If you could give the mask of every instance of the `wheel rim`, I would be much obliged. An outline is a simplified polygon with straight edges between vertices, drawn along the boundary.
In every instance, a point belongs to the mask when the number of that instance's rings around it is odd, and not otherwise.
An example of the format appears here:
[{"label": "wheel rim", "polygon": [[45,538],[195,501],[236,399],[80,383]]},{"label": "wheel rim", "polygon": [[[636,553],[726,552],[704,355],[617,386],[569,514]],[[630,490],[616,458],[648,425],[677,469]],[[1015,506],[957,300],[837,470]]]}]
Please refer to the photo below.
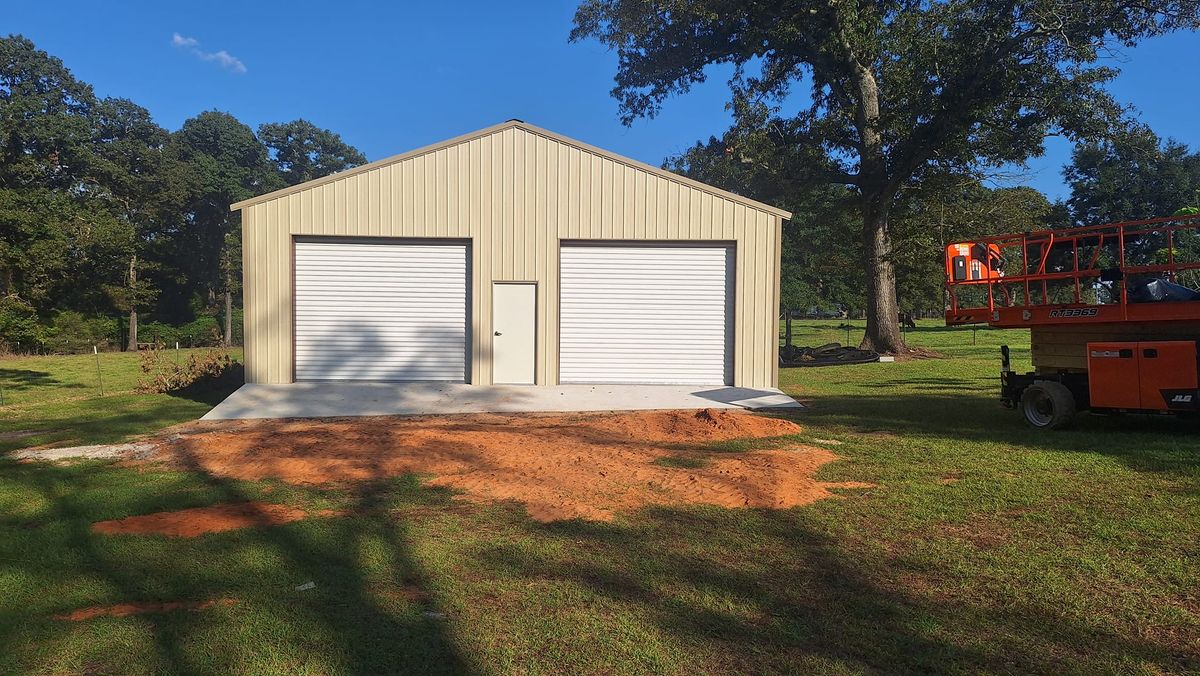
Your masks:
[{"label": "wheel rim", "polygon": [[1033,425],[1039,427],[1043,427],[1048,426],[1052,422],[1054,415],[1054,404],[1051,398],[1044,392],[1040,390],[1034,390],[1027,399],[1024,408],[1025,415],[1028,421]]}]

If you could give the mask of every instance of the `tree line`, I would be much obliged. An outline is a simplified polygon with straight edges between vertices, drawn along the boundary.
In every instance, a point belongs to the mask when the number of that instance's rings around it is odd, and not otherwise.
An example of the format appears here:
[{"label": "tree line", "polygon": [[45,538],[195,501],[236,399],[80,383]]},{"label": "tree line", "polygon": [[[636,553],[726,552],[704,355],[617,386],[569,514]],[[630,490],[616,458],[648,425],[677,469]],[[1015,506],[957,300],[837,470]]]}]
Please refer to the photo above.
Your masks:
[{"label": "tree line", "polygon": [[156,123],[145,108],[125,98],[98,97],[91,86],[75,77],[61,61],[18,34],[0,38],[0,339],[10,349],[48,346],[65,351],[75,344],[107,341],[137,348],[140,319],[152,318],[159,331],[172,330],[193,340],[232,343],[237,332],[241,290],[240,215],[229,211],[230,203],[366,163],[363,154],[333,133],[303,120],[259,125],[257,132],[227,112],[203,111],[171,132]]},{"label": "tree line", "polygon": [[[1000,22],[984,0],[916,7],[813,5],[804,21],[764,4],[708,0],[662,16],[643,0],[587,0],[577,13],[574,39],[597,37],[622,53],[615,91],[627,121],[654,113],[663,98],[696,83],[709,63],[734,62],[733,127],[664,162],[669,169],[794,212],[784,231],[781,297],[786,308],[845,308],[868,317],[867,345],[890,351],[903,347],[894,333],[896,313],[942,309],[943,246],[988,234],[1161,216],[1200,206],[1200,154],[1129,119],[1100,86],[1113,76],[1078,45],[1132,44],[1145,37],[1195,24],[1196,4],[1172,6],[1171,13],[1098,1],[1096,24],[1064,25],[1045,34],[1019,12]],[[337,135],[303,120],[249,127],[223,111],[203,111],[171,132],[156,124],[146,109],[127,99],[98,97],[59,60],[17,35],[0,39],[0,341],[7,349],[43,345],[62,351],[105,340],[133,347],[149,325],[152,338],[233,343],[240,329],[241,254],[240,219],[230,203],[362,164],[366,158]],[[988,174],[1041,152],[1042,137],[1054,130],[1078,142],[1064,174],[1071,195],[1055,204],[1031,187],[991,187]],[[979,42],[960,39],[959,19],[968,28],[988,19],[990,40],[1011,42],[1006,67],[1024,73],[1018,77],[979,61]],[[876,72],[876,93],[886,105],[872,114],[860,82],[865,70]],[[974,91],[963,80],[1000,77],[996,90]],[[807,108],[783,95],[799,85],[812,89]],[[868,147],[868,135],[881,134],[881,148]]]}]

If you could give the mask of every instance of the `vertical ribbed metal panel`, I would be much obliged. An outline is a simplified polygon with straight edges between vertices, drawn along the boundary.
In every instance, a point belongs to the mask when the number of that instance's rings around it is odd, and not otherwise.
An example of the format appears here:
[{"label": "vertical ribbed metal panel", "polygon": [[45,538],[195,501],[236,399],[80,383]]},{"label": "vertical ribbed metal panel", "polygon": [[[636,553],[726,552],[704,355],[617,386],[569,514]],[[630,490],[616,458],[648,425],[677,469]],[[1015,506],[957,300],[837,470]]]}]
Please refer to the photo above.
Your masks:
[{"label": "vertical ribbed metal panel", "polygon": [[559,382],[559,261],[561,240],[640,242],[734,242],[733,348],[734,384],[749,387],[774,385],[776,378],[779,217],[519,126],[507,128],[245,208],[244,234],[247,378],[252,382],[290,382],[293,377],[292,236],[338,236],[460,239],[470,241],[470,382],[488,384],[491,377],[491,283],[497,280],[538,282],[537,383]]}]

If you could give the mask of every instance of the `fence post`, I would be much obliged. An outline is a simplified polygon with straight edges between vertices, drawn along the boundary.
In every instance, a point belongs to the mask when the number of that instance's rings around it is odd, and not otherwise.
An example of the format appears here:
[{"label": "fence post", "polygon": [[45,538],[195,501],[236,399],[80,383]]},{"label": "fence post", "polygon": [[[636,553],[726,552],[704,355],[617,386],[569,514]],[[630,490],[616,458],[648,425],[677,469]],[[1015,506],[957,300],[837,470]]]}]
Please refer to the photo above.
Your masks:
[{"label": "fence post", "polygon": [[95,344],[93,347],[95,358],[100,392],[100,396],[104,397],[104,392],[101,369],[100,368],[100,362],[98,354],[98,348]]}]

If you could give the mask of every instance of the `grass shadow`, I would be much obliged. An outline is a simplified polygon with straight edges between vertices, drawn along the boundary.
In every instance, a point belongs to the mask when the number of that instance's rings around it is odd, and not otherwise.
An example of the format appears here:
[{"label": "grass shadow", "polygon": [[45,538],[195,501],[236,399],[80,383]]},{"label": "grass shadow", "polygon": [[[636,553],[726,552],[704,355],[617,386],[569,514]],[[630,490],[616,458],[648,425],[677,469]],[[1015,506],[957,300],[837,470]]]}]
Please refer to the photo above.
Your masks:
[{"label": "grass shadow", "polygon": [[21,391],[45,387],[82,389],[89,387],[82,383],[65,383],[48,372],[25,369],[0,368],[0,383],[5,389]]},{"label": "grass shadow", "polygon": [[223,401],[244,384],[244,377],[240,372],[214,381],[200,381],[185,388],[168,392],[170,396],[214,407]]},{"label": "grass shadow", "polygon": [[910,391],[897,394],[847,395],[823,395],[812,398],[802,418],[813,424],[842,429],[855,434],[877,434],[882,431],[909,439],[937,439],[952,440],[965,444],[999,444],[1031,450],[1108,456],[1118,460],[1133,470],[1171,473],[1183,477],[1200,477],[1200,456],[1194,442],[1200,432],[1200,420],[1179,417],[1142,415],[1112,416],[1081,414],[1070,429],[1049,432],[1026,427],[1017,412],[1002,407],[999,403],[976,396],[941,395]]},{"label": "grass shadow", "polygon": [[[184,472],[150,470],[138,473],[101,463],[66,466],[1,462],[5,497],[19,494],[44,507],[34,518],[9,511],[0,516],[0,533],[10,534],[0,546],[8,580],[81,582],[72,594],[47,596],[20,589],[32,601],[24,606],[8,606],[0,615],[0,671],[23,671],[38,663],[50,671],[117,671],[133,663],[148,671],[173,673],[270,671],[459,673],[472,670],[450,639],[425,575],[411,554],[407,525],[394,519],[392,509],[415,500],[410,479],[356,486],[353,491],[326,491],[236,481],[204,472],[197,463]],[[90,530],[92,521],[198,506],[254,500],[282,501],[311,511],[332,506],[345,515],[310,519],[280,527],[245,529],[184,540],[157,536],[104,536]],[[239,602],[228,608],[140,615],[129,619],[100,619],[68,628],[48,616],[86,606],[139,601],[190,601],[233,597]],[[80,631],[93,635],[94,646],[70,645]],[[316,587],[298,592],[294,587],[311,580]],[[449,499],[439,495],[419,494],[421,500]]]},{"label": "grass shadow", "polygon": [[[870,671],[892,673],[970,672],[1045,673],[1067,670],[1084,658],[1079,651],[1093,649],[1107,657],[1181,666],[1176,655],[1151,642],[1134,640],[1036,608],[994,599],[961,598],[939,587],[953,572],[900,556],[862,557],[801,511],[746,511],[653,509],[640,512],[636,521],[606,524],[571,521],[540,526],[540,537],[572,546],[558,549],[543,543],[534,550],[511,542],[495,544],[480,553],[480,566],[514,585],[542,585],[564,595],[562,588],[576,589],[571,595],[620,624],[630,612],[690,647],[690,663],[712,672]],[[1039,650],[1030,650],[1030,634],[1037,634]],[[745,547],[746,533],[754,533],[754,548]],[[972,641],[974,632],[986,639]]]}]

